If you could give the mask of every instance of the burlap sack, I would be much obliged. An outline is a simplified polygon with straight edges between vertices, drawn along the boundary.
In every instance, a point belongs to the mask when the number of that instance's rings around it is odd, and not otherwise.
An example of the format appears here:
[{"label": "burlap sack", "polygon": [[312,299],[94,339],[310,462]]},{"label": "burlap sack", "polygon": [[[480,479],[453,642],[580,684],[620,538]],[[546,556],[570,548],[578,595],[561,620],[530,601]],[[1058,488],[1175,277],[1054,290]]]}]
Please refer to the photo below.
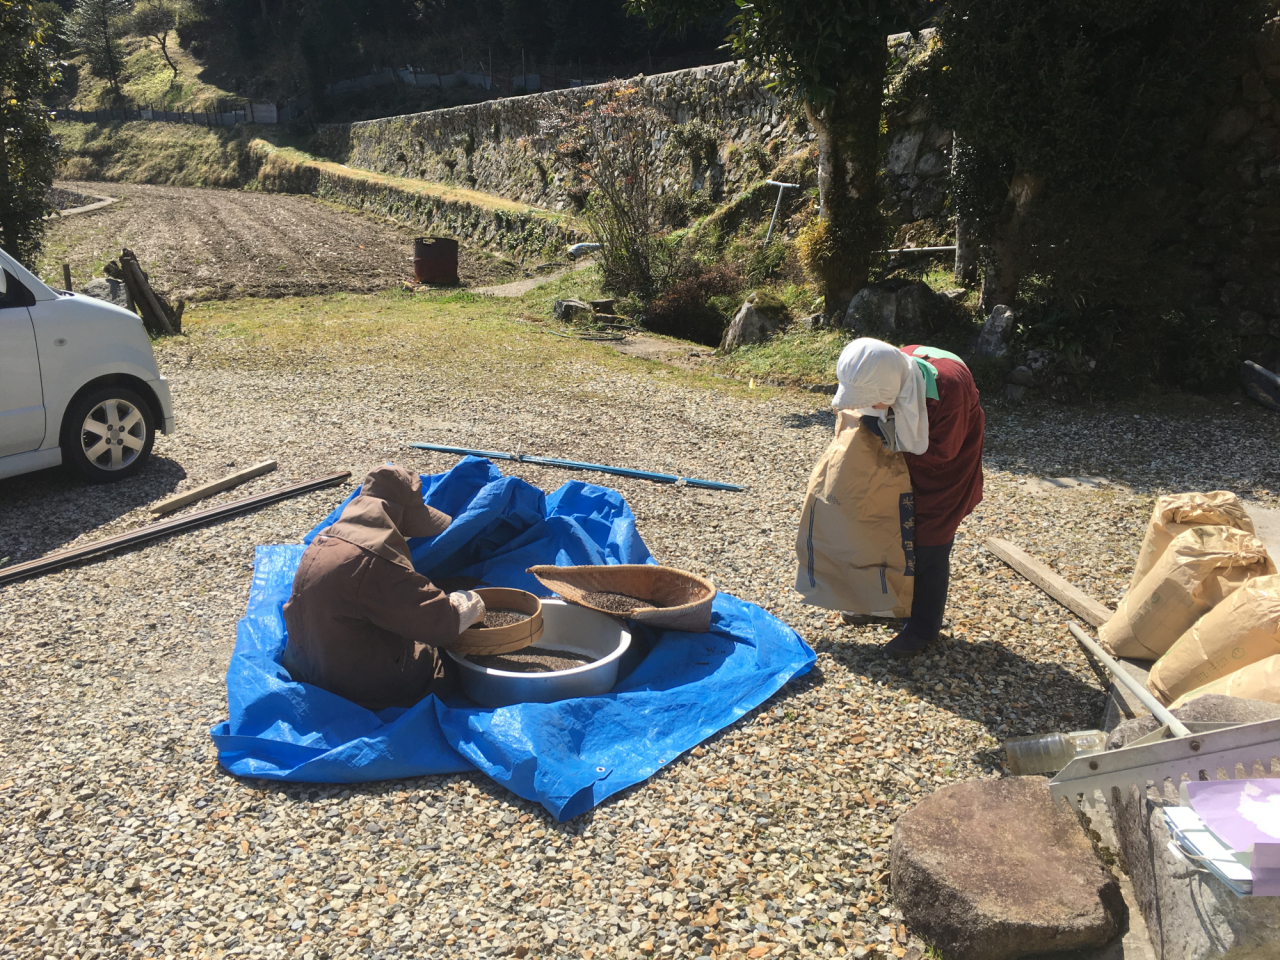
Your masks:
[{"label": "burlap sack", "polygon": [[1248,579],[1277,572],[1262,543],[1253,535],[1227,526],[1198,526],[1176,536],[1148,574],[1126,595],[1113,616],[1099,629],[1099,641],[1112,655],[1145,659],[1159,659],[1197,620]]},{"label": "burlap sack", "polygon": [[1191,492],[1160,497],[1156,502],[1128,589],[1132,591],[1165,551],[1175,537],[1196,526],[1209,525],[1233,527],[1254,534],[1253,524],[1236,495],[1228,491],[1212,491],[1207,493]]},{"label": "burlap sack", "polygon": [[1201,696],[1208,694],[1218,694],[1280,704],[1280,655],[1275,655],[1249,665],[1183,695],[1171,705],[1171,709],[1176,709]]},{"label": "burlap sack", "polygon": [[1148,680],[1148,688],[1165,704],[1197,688],[1271,656],[1280,655],[1280,576],[1261,576],[1248,581],[1206,614],[1178,639],[1153,667]]},{"label": "burlap sack", "polygon": [[914,580],[914,499],[904,454],[887,452],[880,438],[860,425],[859,418],[850,411],[839,412],[835,437],[812,471],[796,541],[798,568],[796,588],[810,605],[859,613],[902,618],[910,614]]}]

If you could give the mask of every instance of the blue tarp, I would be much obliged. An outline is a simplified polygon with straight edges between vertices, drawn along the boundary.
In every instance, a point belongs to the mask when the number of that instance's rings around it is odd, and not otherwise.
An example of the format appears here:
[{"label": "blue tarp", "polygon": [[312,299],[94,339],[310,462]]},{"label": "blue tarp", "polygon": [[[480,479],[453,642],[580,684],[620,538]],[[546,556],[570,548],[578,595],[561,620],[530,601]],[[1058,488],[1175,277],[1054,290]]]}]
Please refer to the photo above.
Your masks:
[{"label": "blue tarp", "polygon": [[[479,707],[464,699],[445,702],[431,696],[409,709],[393,708],[374,713],[311,685],[294,683],[279,662],[286,640],[282,613],[304,545],[259,546],[252,587],[227,674],[229,720],[211,729],[221,765],[235,775],[305,782],[360,782],[479,769],[521,797],[540,802],[561,821],[590,809],[607,797],[643,779],[761,703],[814,662],[814,654],[796,632],[760,608],[723,593],[716,596],[710,633],[654,632],[638,638],[649,646],[646,657],[607,695],[548,704],[522,704],[496,709]],[[653,562],[624,498],[610,489],[575,481],[548,495],[518,478],[504,477],[490,461],[467,457],[446,473],[423,477],[425,502],[455,517],[452,526],[440,536],[409,541],[416,568],[436,580],[463,575],[550,595],[525,569],[535,564],[575,565]],[[341,506],[309,533],[306,542],[336,518]]]}]

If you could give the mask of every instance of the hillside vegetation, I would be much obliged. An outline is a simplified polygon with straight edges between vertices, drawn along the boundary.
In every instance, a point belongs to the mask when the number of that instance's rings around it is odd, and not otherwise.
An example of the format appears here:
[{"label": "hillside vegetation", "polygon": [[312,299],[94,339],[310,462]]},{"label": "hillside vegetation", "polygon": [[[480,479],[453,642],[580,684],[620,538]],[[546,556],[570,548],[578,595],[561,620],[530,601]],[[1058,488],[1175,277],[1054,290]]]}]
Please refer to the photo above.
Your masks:
[{"label": "hillside vegetation", "polygon": [[182,186],[235,188],[245,186],[251,178],[248,146],[251,134],[247,128],[210,128],[146,121],[123,123],[92,123],[60,122],[53,124],[54,135],[63,143],[59,175],[63,179],[114,181]]},{"label": "hillside vegetation", "polygon": [[[207,80],[207,71],[204,64],[171,40],[168,45],[169,54],[179,71],[177,80],[152,39],[127,35],[120,40],[123,56],[120,91],[129,104],[171,110],[210,111],[216,109],[219,103],[242,102],[242,97]],[[85,54],[79,54],[66,61],[63,86],[64,96],[59,105],[84,110],[107,108],[119,103],[107,80],[91,71]]]}]

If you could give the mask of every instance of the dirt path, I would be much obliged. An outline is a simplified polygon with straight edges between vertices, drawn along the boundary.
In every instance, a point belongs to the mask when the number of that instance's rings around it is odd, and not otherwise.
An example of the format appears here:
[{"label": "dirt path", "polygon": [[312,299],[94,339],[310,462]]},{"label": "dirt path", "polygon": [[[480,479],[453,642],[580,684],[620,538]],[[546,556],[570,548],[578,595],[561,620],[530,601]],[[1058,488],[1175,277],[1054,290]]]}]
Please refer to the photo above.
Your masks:
[{"label": "dirt path", "polygon": [[566,275],[586,269],[594,265],[595,260],[585,260],[569,267],[502,284],[476,288],[474,292],[499,297],[512,298],[519,297],[541,285],[560,278]]},{"label": "dirt path", "polygon": [[[121,202],[67,221],[50,223],[41,275],[61,285],[61,263],[71,264],[75,286],[81,286],[126,246],[134,250],[155,283],[169,296],[204,300],[243,296],[275,297],[333,292],[368,292],[394,286],[412,277],[412,229],[302,196],[133,184],[58,182],[62,190],[123,198]],[[465,246],[460,252],[459,275],[464,286],[490,285],[519,279],[526,275],[520,264]]]}]

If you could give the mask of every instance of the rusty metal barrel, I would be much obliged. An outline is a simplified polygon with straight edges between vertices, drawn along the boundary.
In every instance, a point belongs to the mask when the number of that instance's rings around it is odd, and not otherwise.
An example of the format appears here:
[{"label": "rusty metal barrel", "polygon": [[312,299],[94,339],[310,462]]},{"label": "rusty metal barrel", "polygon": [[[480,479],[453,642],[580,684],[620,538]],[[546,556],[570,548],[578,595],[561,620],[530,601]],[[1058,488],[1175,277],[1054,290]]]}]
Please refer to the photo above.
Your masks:
[{"label": "rusty metal barrel", "polygon": [[455,285],[459,284],[458,271],[458,242],[450,238],[435,238],[419,237],[414,240],[414,256],[413,260],[415,277],[418,282],[439,285]]}]

